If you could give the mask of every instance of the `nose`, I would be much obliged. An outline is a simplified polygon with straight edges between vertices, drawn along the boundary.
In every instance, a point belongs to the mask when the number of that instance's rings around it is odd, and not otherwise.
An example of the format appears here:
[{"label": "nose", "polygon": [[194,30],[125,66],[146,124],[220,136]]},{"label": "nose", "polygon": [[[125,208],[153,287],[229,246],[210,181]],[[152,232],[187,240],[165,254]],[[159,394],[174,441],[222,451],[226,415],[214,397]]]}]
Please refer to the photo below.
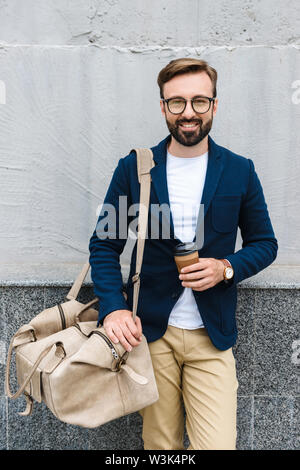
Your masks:
[{"label": "nose", "polygon": [[187,119],[190,119],[194,117],[195,117],[195,113],[192,107],[192,103],[191,101],[187,101],[185,110],[184,111],[181,116]]}]

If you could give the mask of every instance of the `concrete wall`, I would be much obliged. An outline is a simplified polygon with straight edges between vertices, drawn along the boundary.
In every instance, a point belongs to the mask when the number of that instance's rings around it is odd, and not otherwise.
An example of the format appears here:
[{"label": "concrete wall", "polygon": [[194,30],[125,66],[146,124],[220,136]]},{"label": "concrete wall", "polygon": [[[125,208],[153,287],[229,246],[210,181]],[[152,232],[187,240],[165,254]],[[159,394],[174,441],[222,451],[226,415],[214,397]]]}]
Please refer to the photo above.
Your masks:
[{"label": "concrete wall", "polygon": [[184,56],[200,57],[209,61],[219,72],[218,92],[220,104],[212,133],[217,142],[253,160],[263,185],[274,228],[280,246],[276,265],[299,265],[300,261],[299,158],[300,76],[299,43],[296,33],[300,31],[299,2],[267,1],[228,2],[222,1],[74,1],[16,1],[0,2],[0,79],[6,88],[6,104],[0,105],[0,178],[1,237],[0,258],[2,263],[64,263],[84,260],[87,253],[87,242],[96,222],[96,209],[102,201],[114,168],[119,158],[126,155],[133,146],[152,146],[167,135],[168,131],[160,112],[156,80],[159,70],[173,58]]},{"label": "concrete wall", "polygon": [[[88,242],[97,220],[97,209],[102,201],[116,163],[135,146],[153,146],[167,135],[168,131],[160,112],[156,80],[159,70],[173,58],[189,56],[203,58],[217,68],[219,75],[218,89],[219,107],[211,136],[219,143],[253,160],[262,184],[279,247],[278,256],[273,266],[241,285],[239,315],[242,333],[235,349],[242,385],[239,398],[239,448],[295,448],[299,393],[297,320],[299,316],[300,261],[300,188],[299,130],[300,114],[300,9],[298,0],[232,0],[154,0],[150,2],[138,0],[46,0],[0,0],[0,282],[1,316],[0,365],[3,372],[8,339],[22,321],[27,321],[43,307],[52,305],[72,282],[88,256]],[[57,445],[45,427],[36,442],[13,437],[23,424],[13,411],[15,405],[9,404],[1,391],[2,428],[1,447],[9,448],[45,448]],[[97,448],[96,440],[100,439],[104,448],[112,448],[110,439],[103,441],[103,429],[85,435],[84,445],[76,441],[79,431],[65,426],[66,446]],[[139,419],[132,416],[108,427],[113,436],[119,426],[127,428],[131,419],[135,420],[134,436],[121,444],[124,448],[140,448]],[[132,247],[128,244],[121,259],[125,281]],[[43,415],[37,415],[35,427],[39,428]],[[269,384],[263,377],[271,377]],[[239,236],[237,248],[242,244]]]}]

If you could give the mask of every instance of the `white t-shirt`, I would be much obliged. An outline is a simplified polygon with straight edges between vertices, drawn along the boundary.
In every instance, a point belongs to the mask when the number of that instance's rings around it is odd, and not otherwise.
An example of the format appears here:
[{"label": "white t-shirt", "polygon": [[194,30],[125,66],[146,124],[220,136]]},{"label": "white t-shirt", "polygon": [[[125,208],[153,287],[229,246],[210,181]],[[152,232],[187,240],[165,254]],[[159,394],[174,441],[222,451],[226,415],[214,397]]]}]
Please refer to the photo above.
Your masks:
[{"label": "white t-shirt", "polygon": [[[180,157],[174,156],[167,152],[167,181],[171,212],[174,225],[174,232],[176,237],[182,242],[192,242],[195,236],[196,226],[206,175],[208,156],[208,152],[196,157]],[[202,319],[191,288],[185,287],[181,295],[172,310],[169,319],[169,325],[185,329],[195,329],[204,327]]]}]

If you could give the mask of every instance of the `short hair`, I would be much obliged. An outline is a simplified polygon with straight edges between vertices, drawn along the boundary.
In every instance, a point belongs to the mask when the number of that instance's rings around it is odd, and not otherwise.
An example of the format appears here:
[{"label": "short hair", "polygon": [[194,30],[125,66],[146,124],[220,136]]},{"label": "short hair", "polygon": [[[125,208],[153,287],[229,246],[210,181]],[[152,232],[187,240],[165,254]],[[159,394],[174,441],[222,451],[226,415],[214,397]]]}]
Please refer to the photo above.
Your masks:
[{"label": "short hair", "polygon": [[206,62],[206,61],[198,59],[192,58],[180,58],[171,61],[160,71],[158,76],[157,81],[160,91],[160,96],[162,100],[164,98],[163,93],[163,87],[165,83],[166,83],[174,77],[178,75],[181,75],[189,73],[204,72],[208,75],[211,80],[213,88],[213,97],[217,97],[216,83],[217,85],[217,71]]}]

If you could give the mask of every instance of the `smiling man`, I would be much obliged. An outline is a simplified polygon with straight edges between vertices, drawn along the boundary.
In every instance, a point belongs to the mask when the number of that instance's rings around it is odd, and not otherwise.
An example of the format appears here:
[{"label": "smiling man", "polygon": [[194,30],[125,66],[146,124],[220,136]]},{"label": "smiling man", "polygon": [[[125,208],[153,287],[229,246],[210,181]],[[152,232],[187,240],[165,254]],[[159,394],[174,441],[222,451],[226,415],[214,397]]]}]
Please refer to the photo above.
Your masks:
[{"label": "smiling man", "polygon": [[[126,242],[117,232],[113,239],[99,239],[96,229],[90,240],[90,262],[94,290],[100,301],[99,318],[112,341],[121,343],[128,352],[139,345],[142,332],[148,340],[159,393],[159,400],[142,411],[144,449],[183,449],[184,421],[184,406],[186,413],[186,427],[190,443],[189,449],[197,450],[236,449],[237,376],[232,347],[238,338],[235,315],[237,296],[237,283],[257,273],[272,263],[276,257],[278,247],[269,216],[262,188],[251,159],[238,155],[216,144],[209,135],[218,106],[216,95],[217,71],[203,60],[184,58],[172,61],[161,70],[158,77],[161,110],[171,135],[152,148],[155,166],[151,171],[150,205],[167,204],[171,211],[169,239],[146,237],[136,322],[132,320],[133,276],[135,272],[136,244],[133,251],[127,287],[127,301],[122,294],[122,279],[119,259]],[[139,184],[137,175],[135,151],[119,160],[104,201],[113,205],[119,214],[119,196],[126,196],[128,206],[139,202]],[[202,206],[204,206],[204,240],[198,251],[198,261],[182,270],[179,276],[174,259],[174,249],[178,243],[194,241]],[[235,246],[238,226],[244,243],[242,248],[235,253]],[[194,210],[182,211],[182,206]]]}]

